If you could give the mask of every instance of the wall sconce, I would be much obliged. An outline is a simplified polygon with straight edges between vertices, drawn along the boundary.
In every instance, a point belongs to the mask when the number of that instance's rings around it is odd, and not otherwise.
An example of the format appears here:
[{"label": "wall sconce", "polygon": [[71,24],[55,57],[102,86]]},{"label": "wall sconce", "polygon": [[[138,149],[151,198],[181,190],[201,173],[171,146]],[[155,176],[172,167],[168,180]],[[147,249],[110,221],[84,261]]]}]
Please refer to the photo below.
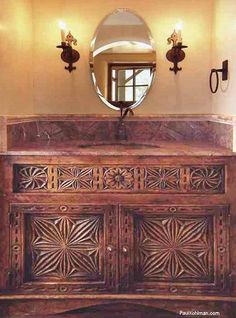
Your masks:
[{"label": "wall sconce", "polygon": [[178,22],[180,23],[177,23],[173,33],[171,35],[167,40],[168,44],[171,44],[172,42],[172,47],[166,54],[166,58],[171,62],[175,65],[174,66],[169,68],[171,70],[169,71],[174,71],[175,74],[177,74],[177,72],[182,70],[182,68],[180,67],[178,67],[178,63],[185,59],[185,52],[181,49],[186,48],[188,47],[182,44],[182,42],[181,29],[182,31],[182,23]]},{"label": "wall sconce", "polygon": [[68,66],[65,66],[65,69],[71,72],[77,68],[72,64],[76,62],[80,59],[80,55],[78,51],[72,48],[72,44],[75,45],[77,45],[77,41],[69,31],[67,35],[65,35],[65,23],[61,21],[59,24],[59,26],[61,30],[61,45],[58,45],[57,48],[61,48],[63,50],[61,54],[61,59],[65,62],[69,64]]}]

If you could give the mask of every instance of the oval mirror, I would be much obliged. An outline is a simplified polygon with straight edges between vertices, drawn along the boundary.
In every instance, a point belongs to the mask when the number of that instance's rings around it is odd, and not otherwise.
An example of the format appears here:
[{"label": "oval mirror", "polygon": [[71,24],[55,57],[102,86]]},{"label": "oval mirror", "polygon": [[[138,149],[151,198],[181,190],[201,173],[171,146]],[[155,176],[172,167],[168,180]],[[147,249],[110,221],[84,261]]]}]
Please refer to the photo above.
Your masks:
[{"label": "oval mirror", "polygon": [[105,104],[111,108],[118,110],[127,107],[132,109],[138,106],[146,96],[150,88],[154,78],[156,67],[156,53],[154,47],[152,38],[149,29],[144,21],[137,15],[133,12],[127,9],[117,9],[103,20],[98,27],[91,44],[90,59],[90,63],[92,78],[97,94]]}]

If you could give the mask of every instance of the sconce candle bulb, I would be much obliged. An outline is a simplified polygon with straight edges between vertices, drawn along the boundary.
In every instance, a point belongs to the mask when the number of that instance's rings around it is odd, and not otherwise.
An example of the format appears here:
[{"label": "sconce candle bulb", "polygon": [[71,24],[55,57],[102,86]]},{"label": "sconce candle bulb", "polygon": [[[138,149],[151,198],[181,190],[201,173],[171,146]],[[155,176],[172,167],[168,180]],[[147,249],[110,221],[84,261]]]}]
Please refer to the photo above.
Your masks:
[{"label": "sconce candle bulb", "polygon": [[177,24],[176,22],[175,29],[177,32],[177,41],[178,45],[180,42],[182,45],[182,35],[181,33],[183,29],[183,25],[182,21],[179,21]]},{"label": "sconce candle bulb", "polygon": [[65,33],[66,25],[64,21],[59,21],[59,25],[61,32],[61,42],[65,42]]}]

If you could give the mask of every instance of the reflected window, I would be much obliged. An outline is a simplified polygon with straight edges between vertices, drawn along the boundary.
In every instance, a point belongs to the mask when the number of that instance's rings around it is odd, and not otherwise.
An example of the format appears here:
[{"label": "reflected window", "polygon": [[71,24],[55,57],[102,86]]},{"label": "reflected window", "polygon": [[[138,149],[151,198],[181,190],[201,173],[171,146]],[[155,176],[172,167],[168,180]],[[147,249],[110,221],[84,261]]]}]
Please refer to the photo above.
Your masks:
[{"label": "reflected window", "polygon": [[108,96],[109,102],[115,105],[119,102],[124,102],[128,106],[141,99],[146,92],[151,83],[153,70],[154,68],[153,64],[139,64],[129,63],[123,64],[117,63],[113,63],[108,65]]}]

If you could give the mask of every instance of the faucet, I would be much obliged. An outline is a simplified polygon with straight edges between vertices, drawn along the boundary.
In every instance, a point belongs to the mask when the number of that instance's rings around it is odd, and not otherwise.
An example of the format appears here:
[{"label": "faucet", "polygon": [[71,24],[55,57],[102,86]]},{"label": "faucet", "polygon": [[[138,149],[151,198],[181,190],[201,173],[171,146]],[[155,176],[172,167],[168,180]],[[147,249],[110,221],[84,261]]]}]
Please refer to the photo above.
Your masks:
[{"label": "faucet", "polygon": [[124,105],[121,101],[119,106],[118,106],[120,109],[120,115],[118,124],[117,128],[117,132],[116,136],[117,140],[123,141],[127,141],[128,139],[127,131],[124,119],[128,114],[130,115],[134,115],[133,110],[129,107],[131,106],[124,106]]}]

